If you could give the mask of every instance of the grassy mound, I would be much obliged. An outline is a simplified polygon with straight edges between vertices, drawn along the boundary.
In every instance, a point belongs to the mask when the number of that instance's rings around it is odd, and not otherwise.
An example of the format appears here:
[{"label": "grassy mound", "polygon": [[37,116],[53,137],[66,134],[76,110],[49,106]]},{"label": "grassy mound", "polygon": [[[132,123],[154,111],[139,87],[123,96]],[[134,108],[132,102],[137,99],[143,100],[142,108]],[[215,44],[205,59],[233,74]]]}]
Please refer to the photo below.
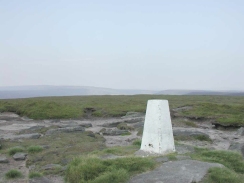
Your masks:
[{"label": "grassy mound", "polygon": [[198,160],[210,162],[214,162],[222,164],[226,167],[238,173],[244,173],[244,161],[242,155],[236,152],[220,150],[214,150],[200,149],[196,149],[196,153],[192,155],[193,158]]},{"label": "grassy mound", "polygon": [[21,178],[23,176],[21,172],[17,170],[13,169],[11,170],[9,170],[5,175],[6,178],[9,179]]},{"label": "grassy mound", "polygon": [[131,175],[149,170],[155,167],[155,163],[152,159],[148,158],[131,157],[121,158],[109,160],[102,160],[98,158],[94,157],[81,157],[79,158],[75,158],[69,165],[66,172],[65,179],[68,183],[97,183],[101,182],[112,183],[121,183],[127,181]]}]

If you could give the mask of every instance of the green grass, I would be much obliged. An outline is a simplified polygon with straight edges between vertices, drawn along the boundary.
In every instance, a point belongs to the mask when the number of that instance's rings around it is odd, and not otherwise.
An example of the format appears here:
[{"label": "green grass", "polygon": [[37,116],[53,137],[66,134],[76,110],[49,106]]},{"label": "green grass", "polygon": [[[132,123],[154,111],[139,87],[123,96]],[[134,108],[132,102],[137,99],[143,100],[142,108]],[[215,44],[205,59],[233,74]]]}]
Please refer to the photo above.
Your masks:
[{"label": "green grass", "polygon": [[9,179],[21,178],[23,176],[21,172],[17,170],[13,169],[9,170],[5,175],[5,176],[8,180]]},{"label": "green grass", "polygon": [[62,97],[50,97],[36,98],[22,99],[0,100],[0,112],[14,112],[22,116],[26,116],[35,119],[77,118],[81,118],[85,116],[84,109],[87,108],[94,108],[95,110],[91,115],[95,117],[109,117],[124,116],[128,111],[142,112],[146,111],[147,100],[152,99],[169,99],[170,109],[183,106],[192,106],[192,109],[180,112],[182,116],[212,118],[221,123],[225,124],[244,125],[244,97],[239,96],[182,96],[160,95],[135,95],[133,96],[84,96]]},{"label": "green grass", "polygon": [[203,181],[200,182],[203,183],[233,183],[244,183],[244,160],[241,154],[240,154],[236,152],[220,150],[212,150],[197,148],[195,148],[195,153],[190,155],[192,158],[197,160],[216,163],[219,163],[225,166],[224,168],[217,168],[217,167],[209,169],[208,173],[205,177]]},{"label": "green grass", "polygon": [[32,179],[33,178],[42,177],[43,175],[41,173],[37,172],[30,172],[29,174],[29,178]]},{"label": "green grass", "polygon": [[222,104],[208,103],[204,103],[193,105],[193,108],[190,110],[182,111],[181,114],[188,117],[208,118],[217,119],[215,120],[221,124],[225,125],[244,126],[244,105],[242,104],[234,105],[230,100],[230,103],[228,104]]},{"label": "green grass", "polygon": [[203,183],[244,183],[244,175],[242,174],[238,174],[232,170],[231,170],[227,168],[220,168],[214,167],[209,169],[208,174],[202,182]]},{"label": "green grass", "polygon": [[118,146],[114,147],[106,148],[102,150],[90,152],[92,153],[89,154],[93,155],[102,156],[102,155],[111,154],[121,156],[133,155],[136,151],[138,151],[140,147],[137,145],[132,145],[128,146]]},{"label": "green grass", "polygon": [[27,150],[28,152],[29,153],[37,153],[42,151],[43,149],[43,147],[39,146],[30,146],[30,148],[29,146]]},{"label": "green grass", "polygon": [[138,140],[133,141],[133,145],[140,146],[141,146],[141,140],[137,139]]},{"label": "green grass", "polygon": [[11,156],[19,152],[24,152],[24,149],[21,147],[13,147],[8,149],[8,154]]},{"label": "green grass", "polygon": [[177,153],[170,153],[172,154],[167,154],[169,155],[165,156],[169,158],[169,160],[173,161],[178,159],[176,157]]},{"label": "green grass", "polygon": [[156,163],[150,158],[128,157],[109,160],[102,160],[98,158],[94,157],[81,157],[79,158],[75,158],[69,165],[66,171],[65,178],[66,182],[71,183],[97,183],[101,182],[112,183],[122,183],[128,181],[129,177],[135,174],[140,173],[152,169],[156,166]]},{"label": "green grass", "polygon": [[203,141],[212,142],[212,140],[208,137],[206,135],[202,135],[188,136],[178,135],[180,136],[176,136],[175,135],[174,140],[179,141],[191,141],[196,140]]},{"label": "green grass", "polygon": [[[59,164],[62,166],[68,165],[66,164],[71,161],[73,157],[80,155],[85,154],[98,150],[102,150],[105,148],[104,139],[101,135],[97,134],[93,137],[88,136],[89,132],[79,132],[75,133],[63,133],[55,134],[48,136],[44,136],[38,139],[24,139],[20,142],[17,141],[3,140],[2,141],[3,148],[0,151],[1,154],[5,154],[8,153],[13,154],[17,152],[27,150],[29,149],[32,153],[28,153],[28,158],[26,164],[27,168],[32,165],[35,165],[35,170],[44,174],[56,174],[57,172],[62,175],[63,171],[56,171],[42,170],[42,167],[48,164]],[[20,146],[24,148],[10,148],[18,145],[22,145]],[[39,152],[41,146],[46,146],[46,148]],[[35,144],[35,146],[32,145]]]},{"label": "green grass", "polygon": [[186,121],[183,123],[187,126],[193,127],[197,127],[197,126],[194,122],[190,121]]},{"label": "green grass", "polygon": [[236,171],[234,172],[243,174],[244,172],[244,161],[242,155],[236,152],[219,150],[213,150],[201,149],[197,148],[194,150],[197,152],[191,155],[193,159],[201,160],[202,161],[213,162],[223,164],[223,165],[231,170]]}]

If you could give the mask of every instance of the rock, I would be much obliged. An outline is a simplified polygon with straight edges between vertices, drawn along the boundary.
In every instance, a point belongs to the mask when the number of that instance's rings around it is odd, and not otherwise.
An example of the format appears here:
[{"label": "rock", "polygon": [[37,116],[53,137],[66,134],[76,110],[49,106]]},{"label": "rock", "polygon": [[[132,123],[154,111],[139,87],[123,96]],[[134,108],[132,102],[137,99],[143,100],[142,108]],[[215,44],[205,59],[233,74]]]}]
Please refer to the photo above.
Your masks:
[{"label": "rock", "polygon": [[37,178],[33,178],[29,180],[29,183],[54,183],[52,181],[45,177],[35,177]]},{"label": "rock", "polygon": [[149,172],[134,176],[129,182],[130,183],[161,183],[159,182],[168,183],[185,183],[198,182],[202,180],[205,175],[206,175],[209,168],[214,167],[220,167],[220,168],[224,167],[223,165],[216,163],[210,163],[193,160],[184,160],[180,161],[175,161],[167,162],[162,165],[154,170]]},{"label": "rock", "polygon": [[208,137],[206,138],[210,138],[210,136],[208,134],[198,131],[194,129],[173,129],[173,135],[176,136],[201,136],[199,135],[204,136]]},{"label": "rock", "polygon": [[237,135],[244,136],[244,128],[242,127],[237,130]]},{"label": "rock", "polygon": [[229,150],[236,151],[242,154],[243,158],[244,156],[244,143],[231,143],[230,148],[229,146]]},{"label": "rock", "polygon": [[92,127],[92,124],[90,123],[79,124],[75,123],[68,123],[70,124],[66,124],[56,125],[60,128],[75,127],[82,126],[80,127],[88,128]]},{"label": "rock", "polygon": [[5,156],[1,155],[0,156],[0,163],[8,163],[9,161]]},{"label": "rock", "polygon": [[44,149],[49,149],[50,147],[50,145],[42,145],[41,147]]},{"label": "rock", "polygon": [[92,124],[90,123],[85,123],[83,124],[78,125],[84,127],[86,128],[88,128],[92,127]]},{"label": "rock", "polygon": [[49,122],[53,123],[56,123],[60,122],[60,119],[54,119]]},{"label": "rock", "polygon": [[78,126],[74,126],[76,127],[69,127],[63,128],[51,129],[46,132],[46,135],[51,135],[57,133],[63,132],[68,133],[79,132],[83,132],[85,131],[84,127]]},{"label": "rock", "polygon": [[117,136],[122,135],[130,132],[127,130],[121,130],[113,129],[115,130],[110,129],[106,129],[108,130],[102,132],[103,135],[112,136]]},{"label": "rock", "polygon": [[145,117],[145,114],[144,113],[136,112],[127,112],[125,116],[121,117],[122,119],[126,118],[130,118],[141,117]]},{"label": "rock", "polygon": [[16,155],[15,153],[13,157],[14,159],[14,160],[18,161],[25,160],[27,155],[27,153],[16,153]]},{"label": "rock", "polygon": [[42,126],[37,126],[39,125],[31,127],[27,130],[30,131],[34,131],[39,130],[46,127]]},{"label": "rock", "polygon": [[139,122],[137,123],[136,123],[132,126],[135,128],[139,128],[144,127],[144,122]]},{"label": "rock", "polygon": [[192,158],[190,156],[186,156],[179,155],[175,156],[177,160],[187,160]]},{"label": "rock", "polygon": [[215,121],[211,122],[212,124],[213,125],[214,125],[216,129],[224,129],[222,130],[229,129],[236,129],[238,127],[242,127],[240,125],[236,124],[230,124],[226,123],[225,125],[225,123],[221,123]]},{"label": "rock", "polygon": [[62,165],[66,165],[72,160],[70,159],[62,159],[61,162]]},{"label": "rock", "polygon": [[133,118],[124,120],[123,122],[127,123],[131,123],[144,122],[145,121],[145,117],[136,117],[138,118]]},{"label": "rock", "polygon": [[42,135],[38,133],[32,133],[34,134],[29,134],[15,135],[10,136],[7,138],[6,139],[18,140],[19,139],[37,139]]},{"label": "rock", "polygon": [[42,135],[38,133],[34,133],[32,134],[27,134],[19,135],[18,138],[31,139],[37,139]]},{"label": "rock", "polygon": [[123,122],[120,121],[118,122],[114,122],[101,125],[103,127],[110,127],[108,128],[116,127],[121,123]]},{"label": "rock", "polygon": [[44,166],[40,169],[45,170],[52,170],[57,168],[61,168],[62,166],[58,164],[48,164]]},{"label": "rock", "polygon": [[34,165],[32,165],[28,167],[29,171],[33,171],[34,170],[36,166]]},{"label": "rock", "polygon": [[179,144],[180,145],[175,145],[176,152],[179,154],[192,153],[195,151],[194,147],[189,145]]},{"label": "rock", "polygon": [[20,118],[24,121],[32,121],[34,120],[27,117],[28,116],[24,116]]},{"label": "rock", "polygon": [[154,159],[157,163],[164,163],[169,161],[169,158],[167,157],[158,157]]},{"label": "rock", "polygon": [[91,131],[87,131],[87,136],[95,138],[96,137],[94,133]]},{"label": "rock", "polygon": [[19,115],[16,114],[11,112],[2,112],[4,113],[0,113],[0,120],[7,120],[7,121],[19,119],[20,118]]}]

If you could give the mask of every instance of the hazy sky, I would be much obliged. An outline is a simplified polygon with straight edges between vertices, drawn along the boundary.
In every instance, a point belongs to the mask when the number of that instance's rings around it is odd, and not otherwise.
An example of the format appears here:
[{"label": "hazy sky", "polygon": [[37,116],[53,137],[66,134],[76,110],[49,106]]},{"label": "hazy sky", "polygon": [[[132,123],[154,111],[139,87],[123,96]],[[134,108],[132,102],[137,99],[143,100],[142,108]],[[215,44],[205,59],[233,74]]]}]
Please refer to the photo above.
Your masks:
[{"label": "hazy sky", "polygon": [[224,90],[244,90],[244,0],[238,0],[116,0],[8,0],[0,0],[0,86],[33,85],[59,85],[92,86],[123,89],[153,89],[157,90],[172,89],[201,89]]}]

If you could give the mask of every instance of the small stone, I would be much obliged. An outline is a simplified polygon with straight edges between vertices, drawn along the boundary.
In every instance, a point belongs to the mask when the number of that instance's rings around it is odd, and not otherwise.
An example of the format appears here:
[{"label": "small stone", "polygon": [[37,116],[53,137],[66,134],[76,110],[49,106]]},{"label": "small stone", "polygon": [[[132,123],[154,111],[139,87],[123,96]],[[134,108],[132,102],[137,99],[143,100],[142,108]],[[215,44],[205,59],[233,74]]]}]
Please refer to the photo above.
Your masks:
[{"label": "small stone", "polygon": [[25,160],[27,155],[27,153],[16,153],[16,155],[15,153],[13,157],[14,159],[14,160],[18,161]]},{"label": "small stone", "polygon": [[186,156],[178,155],[176,156],[177,160],[187,160],[192,158],[190,156]]},{"label": "small stone", "polygon": [[244,128],[242,126],[241,128],[237,130],[237,135],[244,136]]},{"label": "small stone", "polygon": [[80,126],[87,128],[92,127],[92,124],[90,123],[83,123],[85,124],[80,124]]},{"label": "small stone", "polygon": [[30,183],[54,183],[46,177],[35,177],[37,178],[30,179],[29,182]]},{"label": "small stone", "polygon": [[192,153],[195,151],[194,147],[189,145],[182,144],[178,144],[174,147],[176,148],[176,152],[179,154]]},{"label": "small stone", "polygon": [[167,157],[159,157],[155,158],[155,161],[159,163],[164,163],[169,161],[169,158]]},{"label": "small stone", "polygon": [[242,155],[244,159],[244,143],[231,143],[230,148],[229,146],[229,150],[236,151],[242,154]]},{"label": "small stone", "polygon": [[88,132],[87,136],[95,138],[96,137],[94,133],[92,131],[88,131]]},{"label": "small stone", "polygon": [[85,131],[84,127],[80,126],[77,126],[73,127],[69,127],[63,128],[51,129],[46,132],[46,135],[50,135],[63,132],[66,133],[80,132],[84,132]]},{"label": "small stone", "polygon": [[173,131],[173,135],[176,136],[204,136],[208,138],[209,138],[211,137],[207,134],[200,131],[198,131],[194,129],[174,129]]},{"label": "small stone", "polygon": [[61,168],[61,165],[57,164],[49,164],[42,167],[43,170],[50,170],[58,168]]},{"label": "small stone", "polygon": [[45,149],[49,149],[51,147],[48,145],[42,145],[42,148]]},{"label": "small stone", "polygon": [[0,163],[8,163],[10,161],[4,156],[0,156]]},{"label": "small stone", "polygon": [[35,165],[31,165],[30,167],[29,165],[29,171],[31,171],[35,169]]},{"label": "small stone", "polygon": [[11,139],[17,140],[20,139],[36,139],[40,138],[41,134],[37,133],[32,133],[34,134],[29,134],[15,135],[11,137],[9,138]]}]

